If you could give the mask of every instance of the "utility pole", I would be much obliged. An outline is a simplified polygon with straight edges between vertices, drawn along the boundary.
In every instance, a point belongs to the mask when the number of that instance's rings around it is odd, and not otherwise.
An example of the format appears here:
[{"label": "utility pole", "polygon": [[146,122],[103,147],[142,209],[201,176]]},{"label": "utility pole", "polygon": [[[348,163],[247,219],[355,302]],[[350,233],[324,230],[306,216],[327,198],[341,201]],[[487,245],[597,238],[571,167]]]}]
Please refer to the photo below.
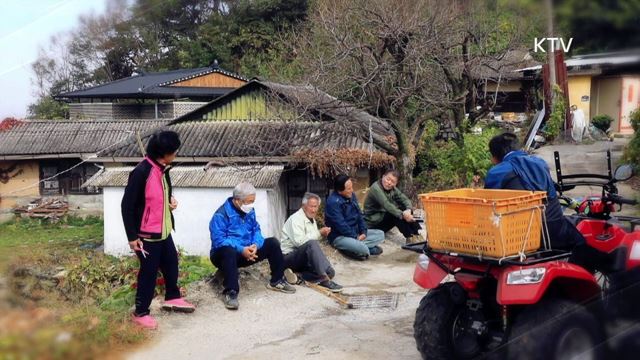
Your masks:
[{"label": "utility pole", "polygon": [[[553,42],[549,41],[548,44],[549,49],[548,52],[549,78],[550,88],[553,95],[553,89],[557,81],[556,80],[555,56],[554,51]],[[553,0],[545,0],[545,4],[547,13],[547,38],[554,37],[553,24]]]}]

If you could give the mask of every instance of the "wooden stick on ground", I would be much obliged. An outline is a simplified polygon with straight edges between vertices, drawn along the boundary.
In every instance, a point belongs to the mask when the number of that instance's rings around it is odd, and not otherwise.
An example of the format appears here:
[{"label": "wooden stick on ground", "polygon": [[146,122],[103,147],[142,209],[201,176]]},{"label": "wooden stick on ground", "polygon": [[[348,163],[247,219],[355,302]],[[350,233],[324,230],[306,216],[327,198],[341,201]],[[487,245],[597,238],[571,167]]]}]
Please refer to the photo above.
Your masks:
[{"label": "wooden stick on ground", "polygon": [[348,299],[341,295],[333,292],[317,284],[310,282],[305,281],[304,284],[308,287],[317,291],[333,299],[342,305],[348,307],[346,308],[352,309],[354,305],[350,303]]}]

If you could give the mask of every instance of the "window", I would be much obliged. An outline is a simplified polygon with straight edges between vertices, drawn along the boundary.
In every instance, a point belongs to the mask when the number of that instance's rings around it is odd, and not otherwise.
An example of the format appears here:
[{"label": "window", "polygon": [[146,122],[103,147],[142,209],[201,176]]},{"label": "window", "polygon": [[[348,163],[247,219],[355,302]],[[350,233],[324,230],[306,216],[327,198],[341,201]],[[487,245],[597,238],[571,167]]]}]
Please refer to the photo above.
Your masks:
[{"label": "window", "polygon": [[100,169],[94,163],[86,163],[76,166],[81,160],[44,160],[40,162],[40,179],[45,181],[40,184],[40,194],[45,195],[94,194],[98,194],[102,191],[97,188],[82,188],[82,185]]}]

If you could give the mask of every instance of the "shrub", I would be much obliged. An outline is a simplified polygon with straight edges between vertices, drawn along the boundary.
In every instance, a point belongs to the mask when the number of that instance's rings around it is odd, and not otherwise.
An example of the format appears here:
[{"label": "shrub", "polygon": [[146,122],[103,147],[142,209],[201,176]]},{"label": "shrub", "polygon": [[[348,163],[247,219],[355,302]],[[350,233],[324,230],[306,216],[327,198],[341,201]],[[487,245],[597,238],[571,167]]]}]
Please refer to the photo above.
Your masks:
[{"label": "shrub", "polygon": [[609,115],[604,114],[602,115],[596,115],[592,120],[592,124],[597,128],[603,131],[603,132],[607,132],[613,120]]},{"label": "shrub", "polygon": [[633,111],[630,115],[630,122],[634,131],[634,136],[628,144],[625,149],[623,158],[625,162],[631,163],[635,167],[636,173],[640,170],[640,107]]},{"label": "shrub", "polygon": [[561,132],[566,115],[565,99],[561,89],[556,85],[553,90],[554,96],[554,100],[552,110],[546,123],[543,130],[547,138],[550,140],[556,139]]},{"label": "shrub", "polygon": [[437,132],[437,124],[431,121],[428,125],[422,140],[422,145],[418,152],[417,158],[419,173],[415,180],[418,190],[422,192],[470,186],[472,185],[474,175],[478,175],[483,179],[487,171],[492,165],[488,145],[491,138],[502,131],[497,128],[487,127],[478,135],[470,133],[463,134],[463,140],[462,144],[452,141],[436,141],[435,136]]}]

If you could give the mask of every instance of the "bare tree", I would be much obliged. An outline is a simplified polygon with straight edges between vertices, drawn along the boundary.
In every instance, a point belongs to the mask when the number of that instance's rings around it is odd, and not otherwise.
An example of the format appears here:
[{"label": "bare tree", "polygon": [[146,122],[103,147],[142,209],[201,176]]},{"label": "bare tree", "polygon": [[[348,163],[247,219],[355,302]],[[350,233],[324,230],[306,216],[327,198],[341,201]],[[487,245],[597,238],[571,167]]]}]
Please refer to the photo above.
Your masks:
[{"label": "bare tree", "polygon": [[472,77],[474,70],[485,66],[496,67],[502,57],[521,43],[523,30],[517,27],[505,30],[497,11],[484,2],[419,0],[319,0],[310,15],[308,29],[297,37],[295,52],[299,55],[305,76],[300,80],[349,101],[388,122],[396,138],[394,146],[380,138],[373,139],[378,146],[396,157],[405,190],[413,191],[412,172],[415,165],[415,151],[426,120],[433,119],[450,124],[453,129],[462,130],[466,112],[472,122],[483,109],[468,109],[468,99],[477,84]]}]

